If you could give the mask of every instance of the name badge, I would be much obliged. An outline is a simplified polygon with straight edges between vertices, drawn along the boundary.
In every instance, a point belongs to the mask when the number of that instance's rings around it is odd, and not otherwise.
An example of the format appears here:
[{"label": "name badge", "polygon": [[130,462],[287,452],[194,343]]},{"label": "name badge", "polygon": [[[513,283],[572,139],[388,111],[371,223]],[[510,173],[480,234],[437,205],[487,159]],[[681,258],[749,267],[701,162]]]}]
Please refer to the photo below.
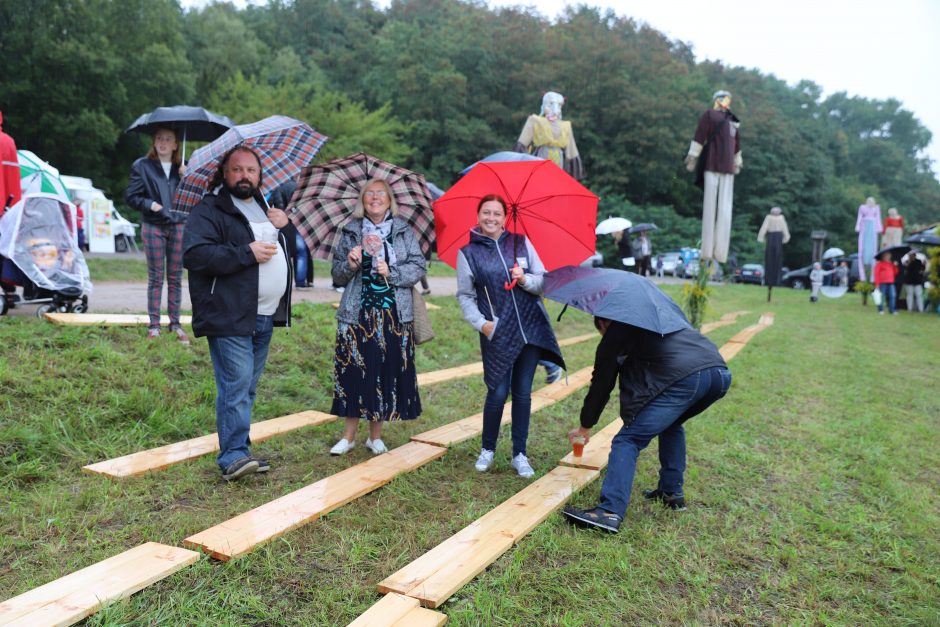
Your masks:
[{"label": "name badge", "polygon": [[524,270],[528,270],[528,263],[527,258],[523,257],[520,257],[516,259],[518,266]]}]

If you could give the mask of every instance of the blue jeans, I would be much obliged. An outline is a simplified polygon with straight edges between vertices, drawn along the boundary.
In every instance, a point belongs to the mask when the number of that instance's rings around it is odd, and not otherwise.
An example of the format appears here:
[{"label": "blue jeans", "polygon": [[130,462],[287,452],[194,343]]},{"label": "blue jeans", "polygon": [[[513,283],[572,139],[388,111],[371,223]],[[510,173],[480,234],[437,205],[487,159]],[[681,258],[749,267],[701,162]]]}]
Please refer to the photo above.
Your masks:
[{"label": "blue jeans", "polygon": [[531,410],[531,392],[533,379],[542,349],[530,344],[526,344],[516,359],[511,370],[497,387],[488,390],[484,406],[483,419],[482,448],[495,451],[504,407],[508,394],[512,391],[512,422],[511,431],[514,457],[520,453],[525,454]]},{"label": "blue jeans", "polygon": [[297,232],[295,243],[296,247],[295,260],[295,286],[300,287],[306,285],[307,281],[308,273],[309,253],[304,238]]},{"label": "blue jeans", "polygon": [[896,313],[896,291],[894,283],[881,283],[878,287],[883,296],[882,301],[878,306],[878,311],[882,312],[885,304],[888,304],[890,313]]},{"label": "blue jeans", "polygon": [[686,447],[683,423],[701,412],[726,394],[731,382],[731,371],[724,367],[711,367],[688,376],[669,387],[647,404],[629,425],[625,425],[613,439],[608,462],[608,469],[601,490],[600,508],[624,517],[629,502],[638,456],[654,437],[659,437],[660,478],[658,488],[666,493],[681,495],[686,464]]},{"label": "blue jeans", "polygon": [[218,466],[223,470],[234,461],[250,455],[249,445],[250,441],[249,435],[252,409],[256,393],[256,387],[264,368],[273,331],[273,316],[258,315],[255,332],[249,336],[211,336],[207,338],[217,386],[216,418],[220,449],[217,459]]}]

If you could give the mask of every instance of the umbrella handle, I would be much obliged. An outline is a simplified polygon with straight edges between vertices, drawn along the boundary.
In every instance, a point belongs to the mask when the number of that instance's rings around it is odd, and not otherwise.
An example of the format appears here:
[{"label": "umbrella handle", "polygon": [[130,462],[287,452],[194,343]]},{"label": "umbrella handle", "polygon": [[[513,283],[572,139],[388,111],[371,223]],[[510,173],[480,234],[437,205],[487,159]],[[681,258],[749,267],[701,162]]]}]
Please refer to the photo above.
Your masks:
[{"label": "umbrella handle", "polygon": [[[504,282],[504,288],[507,292],[508,291],[512,290],[516,285],[518,281],[519,280],[515,278],[510,282]],[[517,262],[513,267],[514,269],[518,267],[519,267]]]}]

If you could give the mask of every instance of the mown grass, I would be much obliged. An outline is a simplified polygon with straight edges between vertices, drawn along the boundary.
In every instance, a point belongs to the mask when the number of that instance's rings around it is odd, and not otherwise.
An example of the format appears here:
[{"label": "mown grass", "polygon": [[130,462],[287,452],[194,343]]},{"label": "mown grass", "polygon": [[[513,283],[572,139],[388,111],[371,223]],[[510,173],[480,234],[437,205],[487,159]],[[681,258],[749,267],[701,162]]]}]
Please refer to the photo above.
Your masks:
[{"label": "mown grass", "polygon": [[[86,257],[86,261],[92,282],[99,281],[147,281],[147,267],[145,259],[125,256],[117,257]],[[428,266],[428,275],[436,277],[449,277],[456,276],[455,270],[435,258]],[[316,277],[330,277],[330,263],[322,260],[314,260],[314,272]]]},{"label": "mown grass", "polygon": [[[707,319],[742,308],[752,312],[710,335],[718,346],[765,311],[777,312],[776,324],[762,332],[731,362],[735,382],[726,398],[689,425],[688,511],[678,515],[635,499],[618,537],[575,531],[555,514],[442,606],[452,625],[747,623],[937,624],[940,620],[940,476],[937,317],[924,315],[877,316],[854,296],[810,306],[803,291],[776,290],[774,304],[764,304],[765,290],[751,286],[717,287]],[[214,388],[206,342],[199,339],[188,349],[171,342],[145,343],[142,330],[55,327],[31,318],[9,318],[0,325],[0,500],[0,598],[13,596],[150,539],[176,545],[189,535],[368,458],[362,446],[340,459],[326,453],[340,432],[337,424],[302,430],[258,444],[254,452],[273,460],[273,472],[231,485],[222,484],[211,456],[160,473],[120,482],[80,473],[86,463],[214,431]],[[91,617],[89,624],[345,625],[379,599],[374,585],[521,489],[525,483],[508,468],[508,438],[503,437],[494,471],[480,476],[472,467],[480,442],[475,439],[455,446],[443,457],[232,563],[207,559]],[[295,329],[276,333],[254,414],[258,420],[307,409],[330,409],[333,309],[323,305],[298,306]],[[388,426],[388,446],[404,444],[410,435],[481,411],[484,385],[475,377],[422,388],[425,412],[418,421]],[[438,339],[418,349],[419,372],[478,361],[478,342],[451,298],[433,298]],[[528,452],[539,475],[551,469],[568,449],[564,434],[576,421],[583,392],[534,414]],[[634,494],[656,482],[655,443],[641,457]],[[556,326],[560,338],[590,331],[588,317],[571,311]],[[565,349],[571,371],[591,364],[593,341]],[[600,485],[595,481],[572,499],[577,506],[593,506]],[[601,422],[614,421],[617,409],[612,402]]]}]

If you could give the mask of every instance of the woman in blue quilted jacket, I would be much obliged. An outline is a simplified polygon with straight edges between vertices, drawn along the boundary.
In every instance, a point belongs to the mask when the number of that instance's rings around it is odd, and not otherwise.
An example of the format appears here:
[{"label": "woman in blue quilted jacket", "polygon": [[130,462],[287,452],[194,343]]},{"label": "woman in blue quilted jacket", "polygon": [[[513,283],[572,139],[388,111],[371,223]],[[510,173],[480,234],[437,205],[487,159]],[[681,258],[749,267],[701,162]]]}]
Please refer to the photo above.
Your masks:
[{"label": "woman in blue quilted jacket", "polygon": [[544,267],[534,248],[525,236],[508,232],[505,227],[508,212],[505,201],[497,194],[482,197],[477,209],[478,225],[471,230],[469,243],[460,249],[457,259],[457,294],[465,320],[479,332],[487,393],[483,414],[482,449],[474,467],[479,471],[487,471],[492,465],[504,407],[508,394],[512,392],[512,467],[525,479],[535,475],[526,453],[530,415],[532,382],[539,360],[545,359],[565,368],[563,358],[541,298]]}]

